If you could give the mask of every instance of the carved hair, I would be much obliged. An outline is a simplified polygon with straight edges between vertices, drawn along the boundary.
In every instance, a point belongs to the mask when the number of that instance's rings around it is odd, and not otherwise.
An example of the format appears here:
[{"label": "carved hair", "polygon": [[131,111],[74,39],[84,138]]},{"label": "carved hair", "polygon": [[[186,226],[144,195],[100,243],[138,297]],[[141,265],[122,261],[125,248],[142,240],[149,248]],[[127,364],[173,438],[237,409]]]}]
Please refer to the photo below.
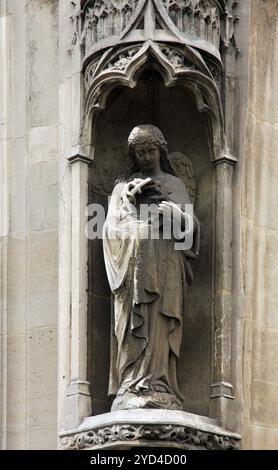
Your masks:
[{"label": "carved hair", "polygon": [[134,128],[131,132],[128,139],[128,148],[129,152],[128,157],[128,170],[125,174],[120,177],[120,180],[124,180],[129,178],[132,174],[138,172],[140,169],[136,156],[135,147],[146,142],[151,144],[155,144],[159,149],[160,153],[160,163],[161,169],[167,173],[177,176],[175,172],[168,157],[168,147],[167,142],[162,133],[158,128],[152,125],[146,124],[148,125],[139,125]]},{"label": "carved hair", "polygon": [[146,142],[147,141],[167,150],[167,143],[161,131],[156,127],[152,125],[140,125],[135,127],[131,132],[128,139],[129,151],[136,146]]}]

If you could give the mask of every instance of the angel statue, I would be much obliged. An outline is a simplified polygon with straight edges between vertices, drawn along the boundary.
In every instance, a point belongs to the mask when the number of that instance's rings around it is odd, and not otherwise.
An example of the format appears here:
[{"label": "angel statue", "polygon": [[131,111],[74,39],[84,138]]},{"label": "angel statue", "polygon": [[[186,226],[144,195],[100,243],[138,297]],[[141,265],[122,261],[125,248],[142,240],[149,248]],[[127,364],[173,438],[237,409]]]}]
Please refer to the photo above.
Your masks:
[{"label": "angel statue", "polygon": [[[187,189],[181,178],[176,175],[167,153],[167,143],[162,133],[157,127],[150,125],[140,125],[133,129],[128,139],[129,159],[129,171],[117,180],[110,200],[107,217],[103,229],[103,245],[105,264],[109,283],[114,296],[113,333],[112,337],[109,392],[114,398],[112,410],[142,408],[182,409],[183,397],[177,382],[177,363],[181,347],[183,317],[186,313],[187,285],[191,284],[193,277],[190,261],[198,256],[200,241],[200,225],[194,214],[186,209],[191,203]],[[173,223],[179,221],[181,234],[188,233],[186,227],[192,226],[192,241],[190,246],[181,244],[182,250],[176,240],[182,243],[181,237],[173,233]],[[164,237],[164,225],[171,226],[170,236]],[[155,233],[149,230],[154,219],[159,230]],[[143,210],[146,206],[152,207],[151,218],[148,210]]]}]

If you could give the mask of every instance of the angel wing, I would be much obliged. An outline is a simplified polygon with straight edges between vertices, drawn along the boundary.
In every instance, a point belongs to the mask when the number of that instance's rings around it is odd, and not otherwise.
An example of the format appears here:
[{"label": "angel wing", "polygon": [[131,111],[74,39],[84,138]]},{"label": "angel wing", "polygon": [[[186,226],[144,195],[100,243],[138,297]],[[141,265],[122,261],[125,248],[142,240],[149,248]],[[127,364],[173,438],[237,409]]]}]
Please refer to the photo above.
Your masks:
[{"label": "angel wing", "polygon": [[180,152],[173,152],[169,154],[169,159],[172,166],[176,173],[183,181],[188,191],[193,204],[194,204],[195,200],[196,192],[196,183],[194,171],[193,166],[191,162],[187,156]]}]

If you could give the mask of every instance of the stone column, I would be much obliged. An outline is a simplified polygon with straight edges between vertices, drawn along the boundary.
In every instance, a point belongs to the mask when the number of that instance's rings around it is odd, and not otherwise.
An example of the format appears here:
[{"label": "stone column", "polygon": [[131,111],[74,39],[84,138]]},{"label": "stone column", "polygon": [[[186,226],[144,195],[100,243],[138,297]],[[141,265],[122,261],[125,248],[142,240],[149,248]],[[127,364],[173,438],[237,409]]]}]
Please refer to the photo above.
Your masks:
[{"label": "stone column", "polygon": [[234,165],[238,160],[231,155],[235,154],[235,117],[236,113],[235,106],[235,98],[236,86],[235,79],[236,57],[238,51],[234,35],[234,25],[237,21],[236,8],[236,2],[230,2],[226,11],[221,34],[223,44],[222,55],[221,53],[224,73],[222,79],[222,102],[225,125],[225,132],[226,150],[215,160],[216,182],[215,247],[215,280],[214,285],[215,291],[213,325],[213,353],[212,362],[213,366],[211,392],[210,398],[211,404],[211,416],[219,419],[221,425],[229,429],[235,429],[235,418],[234,414],[236,405],[234,385],[235,376],[232,366],[234,359],[234,343],[232,346],[233,318],[233,300],[232,296],[233,258],[233,179]]},{"label": "stone column", "polygon": [[88,162],[86,158],[77,155],[71,160],[72,164],[72,258],[71,281],[71,349],[70,367],[71,369],[71,381],[68,389],[67,398],[67,413],[65,419],[66,429],[79,425],[83,418],[90,415],[91,409],[91,401],[89,389],[89,383],[87,380],[87,285],[88,275],[87,270],[88,248],[88,242],[85,231],[87,222],[88,178]]},{"label": "stone column", "polygon": [[[60,72],[61,86],[60,107],[62,123],[61,132],[63,139],[60,158],[68,161],[62,163],[61,183],[61,191],[67,199],[63,201],[62,214],[66,223],[66,227],[61,227],[60,235],[67,244],[67,249],[61,245],[60,271],[61,291],[60,316],[60,378],[61,382],[59,398],[60,402],[59,430],[73,428],[79,425],[84,417],[91,416],[91,401],[87,376],[87,287],[88,243],[86,235],[88,190],[88,166],[90,159],[84,155],[81,140],[81,133],[83,110],[83,79],[81,71],[82,63],[81,51],[79,46],[78,27],[80,8],[79,2],[76,2],[74,10],[70,2],[62,1],[60,5],[60,23],[62,54],[68,58]],[[74,37],[72,38],[72,25],[71,18],[74,22]],[[64,102],[71,103],[68,110]],[[67,295],[70,281],[70,297]],[[66,377],[67,387],[62,379]],[[67,332],[62,332],[64,324]],[[66,177],[67,182],[62,178]]]},{"label": "stone column", "polygon": [[215,291],[213,325],[213,366],[211,392],[210,398],[211,400],[211,416],[218,418],[222,426],[229,428],[231,421],[233,410],[233,387],[231,377],[231,355],[232,351],[231,346],[232,316],[232,187],[233,167],[235,160],[230,155],[226,155],[215,161],[216,169],[216,219],[215,232]]}]

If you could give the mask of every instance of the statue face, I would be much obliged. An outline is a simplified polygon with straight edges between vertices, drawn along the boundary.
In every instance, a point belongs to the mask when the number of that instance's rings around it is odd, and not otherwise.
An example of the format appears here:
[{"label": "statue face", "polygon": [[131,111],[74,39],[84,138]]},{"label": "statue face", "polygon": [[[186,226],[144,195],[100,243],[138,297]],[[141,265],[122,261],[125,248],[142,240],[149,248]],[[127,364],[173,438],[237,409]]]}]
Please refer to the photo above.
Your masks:
[{"label": "statue face", "polygon": [[160,151],[157,145],[150,143],[146,142],[146,143],[136,145],[135,148],[135,154],[139,165],[141,170],[151,170],[160,166]]}]

